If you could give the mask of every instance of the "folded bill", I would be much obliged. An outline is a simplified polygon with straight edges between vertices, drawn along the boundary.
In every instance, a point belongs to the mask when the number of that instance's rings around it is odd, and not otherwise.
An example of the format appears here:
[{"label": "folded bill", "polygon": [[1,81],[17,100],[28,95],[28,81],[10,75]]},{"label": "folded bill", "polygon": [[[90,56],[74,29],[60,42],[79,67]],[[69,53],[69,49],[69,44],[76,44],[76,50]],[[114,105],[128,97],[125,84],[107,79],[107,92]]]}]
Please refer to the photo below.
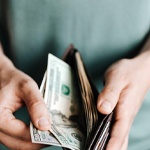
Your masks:
[{"label": "folded bill", "polygon": [[74,73],[71,67],[66,63],[49,53],[48,58],[48,64],[47,71],[44,76],[41,86],[40,90],[43,95],[45,103],[46,103],[49,113],[50,113],[51,127],[48,131],[40,131],[34,127],[32,123],[31,123],[30,127],[32,142],[35,143],[39,143],[51,145],[60,146],[71,149],[75,150],[79,150],[83,148],[84,146],[85,141],[85,137],[82,132],[79,126],[79,118],[78,120],[81,110],[82,112],[81,103],[81,99],[80,95],[78,91],[77,84],[75,78]]}]

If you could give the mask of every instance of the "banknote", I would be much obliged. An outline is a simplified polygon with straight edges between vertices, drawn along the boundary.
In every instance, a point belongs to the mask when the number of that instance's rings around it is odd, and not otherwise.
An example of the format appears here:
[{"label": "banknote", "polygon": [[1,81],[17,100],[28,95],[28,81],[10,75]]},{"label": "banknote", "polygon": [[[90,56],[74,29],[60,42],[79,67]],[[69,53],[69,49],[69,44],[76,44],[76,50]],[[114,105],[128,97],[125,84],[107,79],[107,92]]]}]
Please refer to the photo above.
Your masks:
[{"label": "banknote", "polygon": [[[41,131],[36,128],[31,122],[30,124],[30,131],[32,142],[35,143],[50,145],[52,145],[62,147],[62,146],[59,142],[53,135],[50,131]],[[45,73],[40,87],[40,91],[43,96],[44,97],[46,82],[47,75],[45,71]]]},{"label": "banknote", "polygon": [[31,133],[31,136],[32,142],[37,143],[39,143],[44,144],[57,146],[62,147],[62,146],[56,138],[52,135],[50,131],[41,131],[36,128],[32,123],[30,126],[31,131],[30,129]]},{"label": "banknote", "polygon": [[44,100],[46,104],[50,114],[51,125],[50,132],[49,131],[45,132],[37,130],[31,123],[30,127],[32,140],[32,142],[36,143],[40,143],[59,146],[65,147],[71,149],[78,150],[83,148],[84,146],[85,141],[85,137],[79,125],[79,117],[82,110],[81,97],[78,90],[76,81],[74,73],[71,67],[67,64],[51,54],[49,54],[48,59],[48,65],[47,70],[44,76],[40,91],[43,93]]},{"label": "banknote", "polygon": [[81,57],[79,53],[76,53],[75,56],[77,65],[78,75],[79,73],[79,78],[81,86],[80,86],[83,103],[84,108],[85,112],[86,123],[87,129],[87,137],[89,137],[91,132],[92,132],[93,128],[97,125],[98,119],[98,115],[96,105],[94,105],[95,101],[95,100],[94,96],[93,91],[88,78],[82,61]]},{"label": "banknote", "polygon": [[50,113],[51,124],[52,128],[50,130],[63,146],[70,148],[80,149],[84,144],[84,137],[82,133],[79,129],[78,120],[81,109],[81,98],[78,92],[77,84],[75,78],[72,68],[67,64],[53,55],[49,54],[48,58],[47,79],[44,99]]},{"label": "banknote", "polygon": [[71,68],[67,63],[56,57],[51,54],[48,55],[48,62],[47,69],[44,75],[40,90],[42,94],[49,113],[51,124],[51,128],[47,131],[41,131],[36,128],[31,122],[30,126],[31,138],[33,143],[39,143],[48,145],[52,145],[61,147],[65,149],[78,150],[84,150],[82,149],[93,150],[91,149],[100,150],[105,149],[107,142],[108,142],[111,124],[111,121],[113,113],[109,115],[105,115],[101,114],[97,111],[96,102],[99,93],[94,85],[87,72],[85,68],[81,57],[78,51],[74,49],[74,50],[69,53],[65,55],[64,59],[71,64]]}]

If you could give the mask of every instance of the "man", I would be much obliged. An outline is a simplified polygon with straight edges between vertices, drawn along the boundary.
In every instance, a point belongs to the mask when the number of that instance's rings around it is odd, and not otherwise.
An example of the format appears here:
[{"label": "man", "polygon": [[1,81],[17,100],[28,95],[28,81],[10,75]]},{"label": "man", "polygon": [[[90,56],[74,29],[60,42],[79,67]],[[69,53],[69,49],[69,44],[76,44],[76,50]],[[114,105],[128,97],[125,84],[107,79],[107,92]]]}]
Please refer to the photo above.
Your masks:
[{"label": "man", "polygon": [[[0,79],[1,83],[0,98],[0,142],[10,149],[38,149],[43,146],[32,144],[30,140],[29,128],[25,123],[14,117],[14,113],[25,104],[26,105],[33,124],[38,128],[42,130],[46,130],[50,128],[49,116],[45,105],[39,92],[38,87],[31,77],[38,83],[42,78],[42,74],[45,68],[47,53],[50,52],[60,57],[67,46],[72,43],[80,50],[86,65],[100,92],[97,104],[98,110],[102,113],[107,114],[115,109],[115,122],[112,129],[111,138],[106,149],[109,150],[122,150],[126,149],[130,128],[134,118],[137,113],[146,94],[148,92],[141,110],[141,114],[149,113],[149,109],[150,104],[148,91],[150,86],[149,76],[150,76],[149,66],[150,60],[150,54],[149,40],[147,40],[147,45],[143,48],[139,55],[137,50],[144,39],[149,34],[150,6],[150,1],[144,1],[97,1],[99,0],[91,1],[73,1],[67,0],[59,1],[55,0],[47,1],[32,1],[14,0],[8,2],[8,9],[1,4],[1,10],[6,10],[8,14],[1,12],[1,39],[4,51],[11,50],[7,47],[9,43],[13,52],[13,60],[17,67],[23,71],[19,71],[13,64],[3,53],[1,46],[0,55]],[[131,144],[129,144],[129,149],[143,149],[147,150],[149,147],[150,132],[143,132],[142,127],[149,129],[146,125],[150,123],[142,116],[141,120],[145,119],[139,123],[135,122],[135,128],[140,129],[139,134],[138,131],[131,130]],[[105,85],[102,90],[102,78],[105,71]],[[6,16],[9,21],[6,26],[4,25]],[[143,136],[147,139],[143,142],[142,138],[142,132]],[[145,125],[144,120],[148,122]],[[132,53],[134,57],[130,55]]]}]

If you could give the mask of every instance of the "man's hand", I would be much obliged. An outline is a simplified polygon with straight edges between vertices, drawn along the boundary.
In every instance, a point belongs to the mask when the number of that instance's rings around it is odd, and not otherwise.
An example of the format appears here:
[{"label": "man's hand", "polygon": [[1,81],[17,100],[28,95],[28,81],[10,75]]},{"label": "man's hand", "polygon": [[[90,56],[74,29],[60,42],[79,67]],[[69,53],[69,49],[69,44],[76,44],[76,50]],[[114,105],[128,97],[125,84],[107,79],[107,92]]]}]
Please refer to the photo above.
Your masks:
[{"label": "man's hand", "polygon": [[105,78],[105,84],[104,88],[100,94],[99,95],[98,100],[97,107],[99,111],[100,112],[104,114],[108,114],[114,110],[114,123],[112,129],[111,137],[106,149],[107,150],[125,150],[127,147],[127,143],[129,131],[135,116],[137,113],[147,92],[150,87],[150,68],[149,70],[150,62],[150,51],[145,51],[136,57],[132,59],[125,59],[121,60],[114,64],[106,71]]},{"label": "man's hand", "polygon": [[37,84],[28,76],[14,67],[14,66],[8,58],[3,54],[2,49],[0,46],[0,61],[1,59],[0,66],[0,143],[1,143],[8,147],[8,148],[17,150],[18,149],[24,149],[28,150],[33,149],[37,149],[41,148],[41,145],[33,144],[31,142],[29,127],[25,123],[20,120],[16,119],[14,115],[13,115],[15,111],[19,109],[24,105],[26,105],[32,121],[33,123],[38,129],[43,130],[48,130],[50,127],[50,123],[49,114],[46,107],[41,94],[40,93]]}]

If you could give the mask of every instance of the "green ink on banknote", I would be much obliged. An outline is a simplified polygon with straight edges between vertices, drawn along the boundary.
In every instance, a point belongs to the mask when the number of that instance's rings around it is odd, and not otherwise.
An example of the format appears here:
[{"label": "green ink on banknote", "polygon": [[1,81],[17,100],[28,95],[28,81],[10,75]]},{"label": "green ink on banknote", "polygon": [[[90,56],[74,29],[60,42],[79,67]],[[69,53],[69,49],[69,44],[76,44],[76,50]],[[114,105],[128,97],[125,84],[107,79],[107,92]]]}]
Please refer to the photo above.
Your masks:
[{"label": "green ink on banknote", "polygon": [[73,133],[71,134],[76,140],[81,141],[82,141],[82,138],[80,137],[81,136],[76,133]]},{"label": "green ink on banknote", "polygon": [[62,89],[61,87],[62,91],[62,93],[65,95],[69,95],[70,94],[70,90],[68,86],[66,85],[62,85]]}]

